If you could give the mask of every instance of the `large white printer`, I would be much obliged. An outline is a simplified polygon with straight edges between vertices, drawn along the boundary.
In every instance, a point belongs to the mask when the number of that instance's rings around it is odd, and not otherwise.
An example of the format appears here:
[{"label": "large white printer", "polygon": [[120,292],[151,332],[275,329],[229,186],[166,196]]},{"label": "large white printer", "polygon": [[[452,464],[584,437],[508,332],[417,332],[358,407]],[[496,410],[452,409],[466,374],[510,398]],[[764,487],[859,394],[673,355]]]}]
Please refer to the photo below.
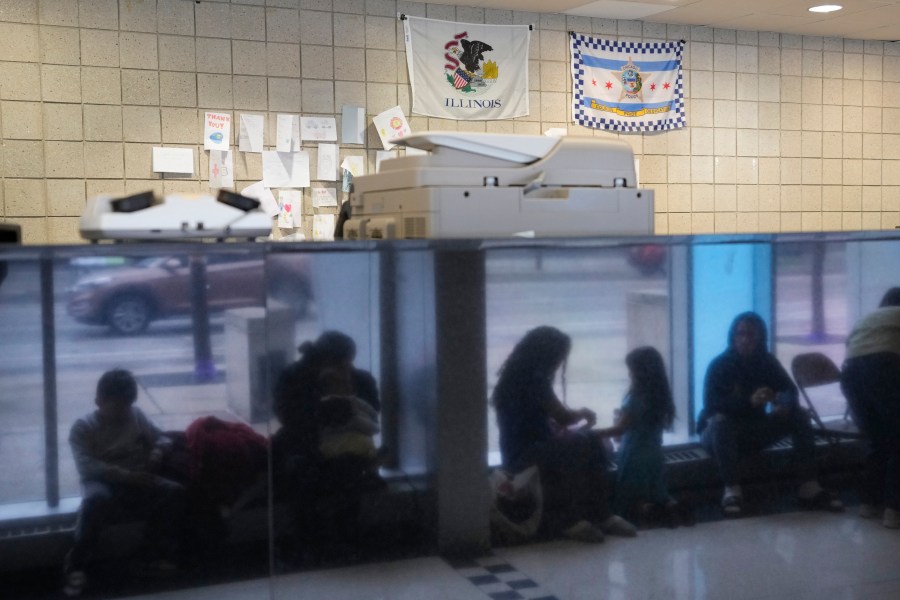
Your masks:
[{"label": "large white printer", "polygon": [[611,139],[583,137],[556,137],[448,132],[429,132],[403,137],[396,143],[429,153],[383,160],[378,174],[355,177],[350,198],[352,216],[344,224],[343,239],[393,239],[534,236],[652,235],[654,227],[653,190],[637,189],[633,153],[628,143]]}]

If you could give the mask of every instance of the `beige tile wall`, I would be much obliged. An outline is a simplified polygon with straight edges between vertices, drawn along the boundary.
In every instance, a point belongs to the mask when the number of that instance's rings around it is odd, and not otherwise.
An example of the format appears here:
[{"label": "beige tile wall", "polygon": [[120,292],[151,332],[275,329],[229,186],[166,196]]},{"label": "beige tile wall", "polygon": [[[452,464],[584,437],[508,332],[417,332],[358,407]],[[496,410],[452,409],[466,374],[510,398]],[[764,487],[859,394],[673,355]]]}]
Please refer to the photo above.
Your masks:
[{"label": "beige tile wall", "polygon": [[[364,105],[369,117],[399,103],[409,116],[410,96],[399,13],[466,22],[534,24],[529,71],[531,116],[511,121],[459,122],[411,116],[411,128],[539,134],[550,127],[567,127],[571,135],[613,135],[570,124],[570,83],[567,29],[618,39],[684,39],[688,128],[659,135],[623,135],[640,158],[642,185],[656,189],[657,233],[761,232],[892,228],[900,224],[900,44],[714,29],[383,0],[45,0],[1,0],[0,5],[0,219],[22,224],[26,243],[78,242],[77,222],[86,198],[99,193],[122,194],[152,189],[159,193],[208,191],[206,156],[199,141],[204,110],[267,115],[266,145],[271,148],[277,112],[339,117],[342,104]],[[157,144],[195,148],[197,177],[165,178],[150,172],[150,148]],[[261,177],[260,154],[238,154],[235,166],[239,189]],[[370,128],[367,145],[342,145],[341,154],[367,155],[370,171],[380,145]],[[303,203],[307,234],[312,210],[308,191]],[[337,183],[313,181],[315,187]]]}]

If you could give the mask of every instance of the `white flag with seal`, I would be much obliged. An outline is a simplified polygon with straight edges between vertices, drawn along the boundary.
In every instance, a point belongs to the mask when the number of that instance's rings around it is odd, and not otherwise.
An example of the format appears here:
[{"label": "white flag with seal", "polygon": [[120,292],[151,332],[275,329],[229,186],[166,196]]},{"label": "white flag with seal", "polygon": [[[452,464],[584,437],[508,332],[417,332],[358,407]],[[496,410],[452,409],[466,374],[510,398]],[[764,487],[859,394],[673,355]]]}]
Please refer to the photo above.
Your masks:
[{"label": "white flag with seal", "polygon": [[486,120],[509,119],[528,115],[528,57],[530,30],[528,25],[487,25],[453,22],[406,16],[404,22],[406,51],[412,95],[412,113],[435,117],[460,120]]},{"label": "white flag with seal", "polygon": [[629,42],[604,40],[572,32],[571,37],[573,88],[573,120],[582,126],[626,132],[660,131],[680,128],[686,125],[683,91],[682,62],[683,42]]}]

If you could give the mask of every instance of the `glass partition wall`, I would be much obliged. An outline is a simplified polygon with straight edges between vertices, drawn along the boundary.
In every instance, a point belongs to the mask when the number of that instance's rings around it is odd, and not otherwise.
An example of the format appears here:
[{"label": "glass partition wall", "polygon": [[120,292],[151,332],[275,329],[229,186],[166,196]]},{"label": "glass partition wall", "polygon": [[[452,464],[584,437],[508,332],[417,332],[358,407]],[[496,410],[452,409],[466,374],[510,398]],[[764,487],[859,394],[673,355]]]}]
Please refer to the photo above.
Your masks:
[{"label": "glass partition wall", "polygon": [[[475,554],[489,548],[487,469],[500,462],[495,415],[489,400],[501,366],[518,340],[536,325],[551,325],[569,334],[574,345],[556,392],[571,406],[587,406],[608,426],[629,385],[624,355],[638,346],[653,345],[664,355],[679,413],[666,444],[691,444],[707,362],[726,347],[727,329],[736,313],[754,309],[768,322],[770,347],[787,367],[798,353],[822,352],[841,365],[847,333],[858,318],[875,308],[885,290],[897,284],[900,237],[888,232],[818,235],[317,244],[150,244],[1,249],[9,273],[0,286],[0,481],[0,573],[44,568],[56,578],[70,549],[83,489],[70,443],[71,426],[96,409],[97,381],[107,370],[126,369],[137,382],[136,405],[169,439],[158,473],[186,489],[177,535],[179,569],[174,577],[132,576],[145,562],[142,528],[153,513],[125,510],[105,524],[90,571],[99,593],[120,594],[269,576],[275,597],[287,597],[293,579],[318,568],[446,552]],[[821,415],[842,417],[846,406],[837,389],[818,406]],[[356,418],[363,429],[345,426]]]}]

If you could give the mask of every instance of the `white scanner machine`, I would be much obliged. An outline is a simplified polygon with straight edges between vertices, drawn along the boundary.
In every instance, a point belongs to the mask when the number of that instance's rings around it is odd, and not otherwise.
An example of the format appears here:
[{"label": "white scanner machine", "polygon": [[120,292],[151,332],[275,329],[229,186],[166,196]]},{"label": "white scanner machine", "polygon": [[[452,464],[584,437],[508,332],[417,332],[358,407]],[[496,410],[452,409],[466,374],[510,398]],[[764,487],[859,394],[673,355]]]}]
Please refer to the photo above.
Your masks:
[{"label": "white scanner machine", "polygon": [[637,189],[633,153],[628,143],[612,139],[443,132],[429,132],[398,139],[397,144],[430,152],[426,154],[383,160],[378,174],[354,177],[350,201],[353,216],[344,223],[343,239],[398,239],[526,236],[531,237],[617,235],[652,235],[654,226],[653,190]]},{"label": "white scanner machine", "polygon": [[193,195],[183,194],[170,194],[161,199],[155,199],[150,191],[133,196],[117,199],[107,195],[89,198],[78,227],[83,238],[94,241],[105,239],[116,240],[191,240],[205,238],[254,238],[271,234],[272,219],[259,209],[257,201],[237,194],[220,193],[218,198],[208,194]]}]

